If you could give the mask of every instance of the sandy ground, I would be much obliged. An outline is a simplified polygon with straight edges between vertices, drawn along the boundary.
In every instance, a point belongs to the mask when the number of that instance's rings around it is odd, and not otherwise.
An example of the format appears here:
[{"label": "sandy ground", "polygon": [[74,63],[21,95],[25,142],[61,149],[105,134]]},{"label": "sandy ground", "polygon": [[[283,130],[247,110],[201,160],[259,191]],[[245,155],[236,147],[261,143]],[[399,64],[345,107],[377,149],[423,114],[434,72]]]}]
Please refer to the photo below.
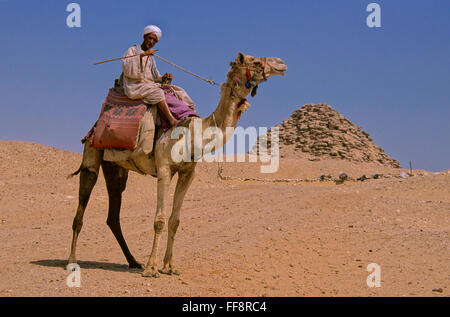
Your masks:
[{"label": "sandy ground", "polygon": [[[108,202],[104,181],[101,175],[94,190],[84,218],[84,224],[78,243],[77,256],[81,269],[81,287],[70,288],[65,284],[69,272],[64,269],[69,255],[72,232],[71,226],[77,205],[78,177],[66,180],[66,175],[78,169],[82,155],[35,144],[22,142],[0,141],[0,296],[350,296],[448,296],[450,280],[450,170],[437,173],[413,170],[414,176],[405,179],[394,177],[360,182],[350,181],[338,186],[332,182],[282,183],[232,180],[224,181],[217,178],[217,163],[199,163],[196,178],[184,202],[174,250],[175,263],[181,273],[180,277],[163,275],[158,279],[142,278],[140,270],[130,270],[118,245],[106,224]],[[156,204],[156,179],[131,172],[124,196],[121,217],[123,232],[133,255],[142,262],[147,262],[153,238],[153,221]],[[259,174],[260,163],[225,163],[223,175],[273,179],[292,178],[316,178],[323,173],[336,177],[342,170],[354,178],[375,173],[398,175],[404,170],[384,168],[377,165],[349,163],[331,160],[312,162],[306,159],[281,159],[277,174]],[[368,276],[367,265],[377,263],[381,270],[381,287],[369,288],[366,282]],[[167,229],[159,253],[160,265],[164,254]]]}]

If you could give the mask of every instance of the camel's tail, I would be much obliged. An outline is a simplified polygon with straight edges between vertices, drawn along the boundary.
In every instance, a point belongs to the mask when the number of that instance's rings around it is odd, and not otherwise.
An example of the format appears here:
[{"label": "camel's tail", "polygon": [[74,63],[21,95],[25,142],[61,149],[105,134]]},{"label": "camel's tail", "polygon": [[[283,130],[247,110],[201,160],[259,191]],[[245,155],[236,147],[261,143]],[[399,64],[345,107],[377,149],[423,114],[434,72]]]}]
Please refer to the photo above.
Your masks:
[{"label": "camel's tail", "polygon": [[79,168],[79,169],[73,173],[69,174],[67,177],[67,179],[69,179],[73,177],[74,177],[74,176],[79,174],[82,168],[81,164]]}]

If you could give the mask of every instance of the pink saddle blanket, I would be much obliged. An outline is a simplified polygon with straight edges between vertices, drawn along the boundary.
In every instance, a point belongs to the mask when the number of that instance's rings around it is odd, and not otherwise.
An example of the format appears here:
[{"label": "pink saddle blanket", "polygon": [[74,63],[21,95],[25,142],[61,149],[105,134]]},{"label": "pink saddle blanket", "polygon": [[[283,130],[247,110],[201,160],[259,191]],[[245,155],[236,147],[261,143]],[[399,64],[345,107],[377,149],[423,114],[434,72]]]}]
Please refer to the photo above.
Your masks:
[{"label": "pink saddle blanket", "polygon": [[82,141],[83,142],[90,138],[90,143],[94,148],[99,149],[113,148],[123,150],[134,150],[136,144],[136,140],[140,122],[144,115],[147,109],[147,105],[141,100],[134,100],[130,99],[124,94],[122,90],[115,88],[111,88],[108,93],[102,106],[100,114],[97,121]]},{"label": "pink saddle blanket", "polygon": [[[82,143],[89,139],[92,146],[97,149],[103,149],[112,148],[122,150],[134,150],[136,146],[136,142],[140,123],[148,107],[141,99],[137,100],[133,100],[127,97],[122,88],[111,88],[108,93],[102,106],[98,120],[82,140]],[[170,90],[162,87],[165,92],[165,96],[170,110],[176,119],[181,119],[187,116],[197,116],[194,110],[190,109],[183,101],[178,100]],[[157,121],[161,126],[163,131],[167,131],[171,126],[163,114],[158,110],[158,117]]]}]

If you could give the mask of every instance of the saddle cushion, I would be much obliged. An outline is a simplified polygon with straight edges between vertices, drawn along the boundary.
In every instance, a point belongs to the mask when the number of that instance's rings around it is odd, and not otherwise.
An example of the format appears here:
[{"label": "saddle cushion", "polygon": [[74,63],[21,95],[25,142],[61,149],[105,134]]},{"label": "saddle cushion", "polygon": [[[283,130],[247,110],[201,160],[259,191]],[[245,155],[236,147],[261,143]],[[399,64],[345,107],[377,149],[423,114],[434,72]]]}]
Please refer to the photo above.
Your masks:
[{"label": "saddle cushion", "polygon": [[[146,112],[147,106],[142,99],[136,100],[129,99],[124,93],[123,88],[116,87],[110,89],[102,107],[99,117],[97,121],[82,141],[83,143],[90,138],[90,144],[97,149],[108,149],[129,150],[133,151],[136,147],[140,123]],[[169,108],[175,118],[179,120],[185,117],[192,116],[198,116],[194,110],[189,108],[187,104],[176,97],[174,91],[168,87],[161,87],[164,91]],[[158,116],[156,123],[161,126],[164,132],[170,128],[169,122],[158,108]]]},{"label": "saddle cushion", "polygon": [[[169,86],[161,86],[164,92],[166,101],[172,114],[177,120],[181,120],[185,117],[193,116],[198,117],[198,116],[194,109],[192,109],[183,101],[177,98],[174,90]],[[158,107],[158,118],[157,122],[162,128],[163,132],[165,132],[171,128],[169,121]]]},{"label": "saddle cushion", "polygon": [[146,112],[147,106],[142,100],[133,100],[128,98],[121,89],[110,88],[101,110],[100,115],[92,130],[93,136],[90,140],[92,147],[99,149],[112,148],[124,150],[134,150],[136,143],[140,122]]}]

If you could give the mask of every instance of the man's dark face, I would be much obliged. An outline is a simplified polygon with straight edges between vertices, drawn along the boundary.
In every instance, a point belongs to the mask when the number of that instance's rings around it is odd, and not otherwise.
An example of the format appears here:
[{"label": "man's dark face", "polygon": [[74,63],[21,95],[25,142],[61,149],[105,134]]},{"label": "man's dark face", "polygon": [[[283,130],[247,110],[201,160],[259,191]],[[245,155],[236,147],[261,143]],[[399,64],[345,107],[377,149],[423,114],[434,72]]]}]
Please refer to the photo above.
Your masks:
[{"label": "man's dark face", "polygon": [[144,35],[144,40],[142,44],[142,47],[145,51],[152,48],[157,42],[158,44],[158,38],[156,34],[152,32]]}]

